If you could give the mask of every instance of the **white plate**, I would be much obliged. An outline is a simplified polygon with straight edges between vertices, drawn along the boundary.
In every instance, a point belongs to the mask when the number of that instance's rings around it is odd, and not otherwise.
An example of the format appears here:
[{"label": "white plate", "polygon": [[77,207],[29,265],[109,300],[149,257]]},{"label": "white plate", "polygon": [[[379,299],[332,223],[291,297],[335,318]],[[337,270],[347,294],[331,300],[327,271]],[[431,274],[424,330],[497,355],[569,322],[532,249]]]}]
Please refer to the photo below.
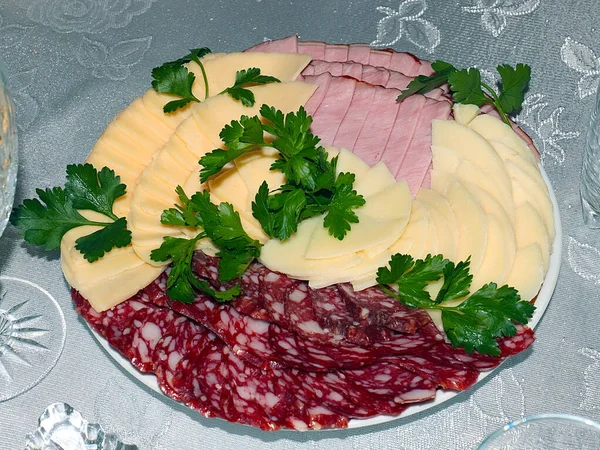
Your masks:
[{"label": "white plate", "polygon": [[[548,187],[554,211],[555,234],[548,272],[535,303],[536,309],[533,316],[528,325],[533,329],[537,326],[548,306],[557,282],[561,263],[562,241],[562,230],[558,205],[555,195],[545,171],[541,168],[542,175]],[[404,412],[395,416],[377,416],[366,419],[350,419],[348,428],[353,429],[380,424],[410,416],[441,404],[456,396],[460,392],[439,390],[434,400],[409,406]],[[111,356],[111,357],[138,380],[153,390],[162,394],[157,382],[156,377],[152,374],[139,372],[127,359],[110,346],[110,344],[90,327],[97,340]],[[481,372],[475,385],[479,383],[498,368]]]}]

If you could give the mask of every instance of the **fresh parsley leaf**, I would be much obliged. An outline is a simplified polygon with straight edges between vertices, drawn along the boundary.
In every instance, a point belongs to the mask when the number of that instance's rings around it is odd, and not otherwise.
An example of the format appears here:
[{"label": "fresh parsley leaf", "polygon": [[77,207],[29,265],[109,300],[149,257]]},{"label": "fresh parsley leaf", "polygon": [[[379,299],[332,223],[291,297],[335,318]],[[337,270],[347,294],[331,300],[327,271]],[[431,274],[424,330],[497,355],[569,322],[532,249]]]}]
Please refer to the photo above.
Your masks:
[{"label": "fresh parsley leaf", "polygon": [[301,105],[297,113],[291,112],[284,116],[282,112],[266,105],[261,105],[260,114],[269,122],[263,126],[264,130],[276,136],[271,145],[279,151],[279,159],[272,164],[271,170],[281,170],[289,183],[295,184],[307,190],[315,189],[319,172],[317,165],[320,161],[321,153],[325,150],[317,145],[321,140],[310,132],[310,127],[312,123],[312,117],[308,116],[305,110]]},{"label": "fresh parsley leaf", "polygon": [[114,220],[119,218],[112,213],[114,201],[126,193],[126,186],[120,182],[120,176],[115,176],[115,172],[107,167],[102,168],[99,173],[94,166],[90,164],[82,165],[67,165],[67,181],[65,187],[66,194],[72,199],[73,205],[76,209],[92,210],[108,216]]},{"label": "fresh parsley leaf", "polygon": [[238,120],[234,120],[230,124],[225,126],[220,133],[220,137],[228,150],[216,149],[204,155],[198,162],[202,167],[200,173],[200,179],[202,183],[206,182],[210,177],[219,173],[223,168],[227,164],[245,153],[258,149],[265,145],[262,125],[258,116],[251,117],[243,116]]},{"label": "fresh parsley leaf", "polygon": [[17,227],[27,242],[34,245],[42,246],[46,250],[52,250],[60,248],[60,242],[65,233],[73,228],[90,224],[89,220],[84,217],[74,208],[73,203],[62,188],[56,187],[47,190],[35,189],[39,199],[27,199],[13,211],[10,222]]},{"label": "fresh parsley leaf", "polygon": [[445,301],[449,301],[462,298],[468,295],[473,276],[469,272],[470,260],[469,256],[466,261],[462,261],[456,264],[450,261],[444,267],[443,272],[444,282],[436,297],[435,302],[440,303]]},{"label": "fresh parsley leaf", "polygon": [[236,100],[240,100],[244,106],[252,107],[255,103],[255,97],[253,92],[245,87],[256,85],[262,85],[275,82],[280,82],[280,80],[271,76],[261,75],[261,72],[259,68],[251,68],[238,71],[237,70],[234,85],[222,91],[221,94],[226,93]]},{"label": "fresh parsley leaf", "polygon": [[454,93],[453,98],[458,103],[472,104],[480,106],[486,103],[490,102],[483,92],[481,84],[481,78],[479,70],[475,68],[454,71],[449,77],[450,88]]},{"label": "fresh parsley leaf", "polygon": [[[35,189],[39,199],[27,199],[14,210],[10,220],[18,229],[28,243],[41,246],[48,251],[60,248],[61,239],[70,229],[87,225],[102,227],[100,230],[77,239],[75,248],[90,262],[96,261],[113,248],[127,246],[131,241],[131,233],[126,229],[127,223],[125,218],[118,218],[112,211],[114,201],[126,193],[126,186],[120,183],[120,177],[116,176],[113,171],[105,167],[99,172],[91,164],[71,165],[67,167],[67,182],[65,188],[56,187],[44,190]],[[78,208],[96,211],[114,220],[103,222],[89,220],[79,213]]]},{"label": "fresh parsley leaf", "polygon": [[109,252],[114,248],[118,248],[125,247],[131,243],[131,233],[127,228],[127,222],[124,217],[118,219],[114,222],[109,224],[89,235],[80,237],[76,241],[75,248],[82,253],[87,261],[91,263],[103,257],[105,253]]},{"label": "fresh parsley leaf", "polygon": [[169,113],[185,106],[191,102],[201,102],[198,98],[193,95],[192,88],[195,79],[195,75],[189,71],[185,66],[176,66],[165,64],[164,65],[153,69],[152,74],[153,79],[152,86],[158,93],[166,93],[182,97],[182,100],[173,100],[164,105],[163,110],[165,113]]},{"label": "fresh parsley leaf", "polygon": [[242,274],[255,257],[259,257],[262,244],[258,241],[250,238],[244,230],[238,213],[234,210],[232,205],[224,202],[217,205],[210,202],[210,194],[206,191],[196,193],[191,197],[188,207],[199,215],[205,233],[220,250],[219,254],[220,279],[225,282],[230,281]]},{"label": "fresh parsley leaf", "polygon": [[507,114],[513,114],[519,110],[524,100],[524,94],[531,77],[531,68],[527,65],[521,64],[517,64],[515,68],[508,65],[501,65],[496,68],[501,77],[501,89],[498,102],[502,110]]},{"label": "fresh parsley leaf", "polygon": [[323,225],[329,230],[329,234],[342,241],[347,232],[350,231],[352,223],[359,223],[359,218],[353,210],[365,204],[365,200],[363,196],[358,194],[353,188],[353,184],[355,180],[355,175],[351,173],[340,173],[336,179],[334,193],[325,215]]},{"label": "fresh parsley leaf", "polygon": [[167,103],[163,108],[164,113],[169,113],[184,107],[191,102],[201,102],[192,92],[192,88],[196,77],[183,65],[192,61],[199,65],[203,75],[205,87],[205,98],[209,98],[209,87],[205,69],[200,59],[212,51],[207,48],[191,49],[189,54],[174,61],[168,62],[152,70],[152,86],[158,93],[166,93],[176,95],[183,98],[180,100],[174,100]]},{"label": "fresh parsley leaf", "polygon": [[172,259],[172,266],[167,281],[167,293],[171,299],[185,303],[192,303],[196,295],[195,290],[202,292],[220,301],[227,301],[240,294],[240,286],[238,285],[224,291],[217,291],[212,288],[208,282],[196,278],[192,270],[192,260],[195,247],[197,241],[207,236],[202,232],[192,239],[176,238],[168,236],[163,238],[163,242],[161,246],[151,252],[151,259],[158,262],[162,262]]},{"label": "fresh parsley leaf", "polygon": [[529,303],[521,300],[516,290],[507,286],[498,287],[494,282],[484,286],[455,308],[442,309],[442,321],[448,337],[453,345],[464,347],[467,352],[471,353],[476,350],[483,354],[498,356],[500,352],[496,338],[504,336],[515,336],[516,328],[513,322],[524,324],[532,317],[535,307]]},{"label": "fresh parsley leaf", "polygon": [[263,182],[258,191],[252,204],[253,215],[258,220],[266,234],[274,238],[281,240],[287,239],[297,230],[301,215],[307,203],[305,191],[289,186],[285,186],[276,193],[270,196],[267,183]]},{"label": "fresh parsley leaf", "polygon": [[456,68],[450,64],[439,60],[432,63],[433,74],[429,76],[421,75],[417,76],[408,84],[406,89],[402,90],[396,101],[400,102],[406,98],[414,94],[424,94],[448,82],[449,75],[456,71]]},{"label": "fresh parsley leaf", "polygon": [[181,186],[177,186],[175,190],[178,195],[181,205],[176,205],[176,208],[172,208],[164,211],[161,215],[161,223],[166,225],[181,226],[196,228],[201,226],[201,221],[194,211],[190,210],[188,207],[190,200]]},{"label": "fresh parsley leaf", "polygon": [[517,64],[515,68],[508,65],[501,65],[497,67],[502,80],[501,89],[499,94],[491,87],[481,81],[480,71],[476,68],[459,70],[450,64],[442,61],[437,61],[432,64],[432,68],[435,72],[429,76],[416,76],[401,93],[396,100],[400,101],[414,94],[424,94],[448,81],[455,102],[480,106],[486,103],[493,105],[501,116],[504,122],[511,125],[507,115],[516,113],[521,107],[524,100],[524,93],[530,80],[531,72],[529,65]]},{"label": "fresh parsley leaf", "polygon": [[[496,356],[500,354],[496,338],[503,336],[514,336],[516,332],[515,323],[526,324],[531,317],[535,308],[529,303],[521,300],[516,290],[507,286],[498,287],[494,282],[485,285],[458,306],[447,306],[442,303],[468,296],[472,277],[469,273],[469,259],[455,264],[445,259],[440,255],[429,255],[424,259],[414,261],[410,255],[395,254],[390,258],[389,267],[381,267],[376,274],[380,289],[406,306],[413,308],[441,310],[444,328],[452,345],[456,347],[463,347],[469,354],[476,350],[481,353]],[[425,288],[431,282],[438,280],[443,274],[444,283],[434,302]],[[397,285],[396,291],[390,286]]]}]

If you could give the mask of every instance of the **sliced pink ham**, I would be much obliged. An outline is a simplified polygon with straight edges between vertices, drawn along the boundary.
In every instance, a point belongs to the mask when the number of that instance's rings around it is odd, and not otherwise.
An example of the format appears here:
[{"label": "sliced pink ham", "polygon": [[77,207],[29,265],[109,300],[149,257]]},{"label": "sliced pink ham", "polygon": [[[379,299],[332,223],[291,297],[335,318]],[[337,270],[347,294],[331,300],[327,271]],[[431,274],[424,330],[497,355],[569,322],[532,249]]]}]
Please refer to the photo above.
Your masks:
[{"label": "sliced pink ham", "polygon": [[312,131],[321,138],[323,144],[349,149],[371,166],[380,161],[384,162],[397,179],[406,179],[411,192],[415,194],[423,182],[431,162],[431,120],[436,119],[448,119],[451,111],[450,103],[427,98],[421,95],[414,95],[399,103],[395,101],[400,91],[358,81],[348,77],[335,77],[326,72],[316,76],[306,76],[305,81],[319,86],[314,96],[317,100],[310,99],[306,106],[307,111],[313,118]]}]

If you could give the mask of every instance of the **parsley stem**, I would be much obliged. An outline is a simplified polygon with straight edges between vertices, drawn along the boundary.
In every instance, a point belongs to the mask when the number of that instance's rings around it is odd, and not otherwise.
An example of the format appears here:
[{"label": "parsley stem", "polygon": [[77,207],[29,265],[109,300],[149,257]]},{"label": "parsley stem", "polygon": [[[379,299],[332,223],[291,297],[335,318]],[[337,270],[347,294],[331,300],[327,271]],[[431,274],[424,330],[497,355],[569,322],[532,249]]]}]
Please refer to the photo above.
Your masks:
[{"label": "parsley stem", "polygon": [[[107,226],[112,224],[114,222],[102,222],[90,221],[86,221],[83,225],[102,226],[102,227]],[[119,219],[116,216],[115,221]]]},{"label": "parsley stem", "polygon": [[497,110],[500,115],[502,119],[506,124],[510,126],[510,122],[506,114],[502,109],[500,105],[499,99],[497,95],[493,89],[490,86],[483,82],[481,82],[481,86],[485,88],[493,99],[492,103]]},{"label": "parsley stem", "polygon": [[192,56],[192,60],[198,64],[201,70],[203,77],[203,78],[205,85],[205,99],[209,98],[209,86],[205,69],[202,63],[195,55],[193,58]]}]

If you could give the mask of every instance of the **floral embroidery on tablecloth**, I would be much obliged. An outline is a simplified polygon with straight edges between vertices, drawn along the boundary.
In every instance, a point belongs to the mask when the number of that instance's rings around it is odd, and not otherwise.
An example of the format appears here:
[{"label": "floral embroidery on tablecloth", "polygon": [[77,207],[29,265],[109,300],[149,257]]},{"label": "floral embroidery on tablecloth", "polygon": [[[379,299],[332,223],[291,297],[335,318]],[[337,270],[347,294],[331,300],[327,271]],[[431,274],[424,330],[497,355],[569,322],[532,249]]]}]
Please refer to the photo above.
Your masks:
[{"label": "floral embroidery on tablecloth", "polygon": [[4,20],[2,16],[0,16],[0,49],[7,49],[19,45],[22,41],[27,31],[33,28],[16,24],[4,25]]},{"label": "floral embroidery on tablecloth", "polygon": [[139,63],[150,46],[152,38],[149,36],[141,38],[122,41],[110,47],[107,46],[100,42],[83,37],[77,52],[77,59],[81,65],[92,70],[93,76],[97,78],[107,78],[114,81],[126,79],[131,73],[130,67]]},{"label": "floral embroidery on tablecloth", "polygon": [[32,97],[28,91],[30,88],[34,88],[33,83],[38,69],[32,69],[9,75],[8,84],[15,108],[17,119],[17,125],[18,129],[24,131],[34,122],[37,117],[39,110],[39,106],[37,100]]},{"label": "floral embroidery on tablecloth", "polygon": [[540,4],[542,0],[476,0],[474,6],[463,6],[462,10],[466,12],[475,13],[481,13],[481,23],[484,29],[490,33],[495,37],[499,37],[507,25],[507,17],[521,16],[529,14],[536,10]]},{"label": "floral embroidery on tablecloth", "polygon": [[103,32],[111,29],[124,27],[130,23],[133,18],[147,11],[155,0],[106,0],[102,1],[92,0],[40,0],[31,4],[27,11],[28,17],[33,21],[49,27],[60,33],[69,33],[73,32],[94,34]]},{"label": "floral embroidery on tablecloth", "polygon": [[578,95],[582,99],[595,93],[600,83],[600,60],[589,47],[579,43],[567,36],[561,48],[561,59],[568,67],[578,72],[582,75],[578,82]]},{"label": "floral embroidery on tablecloth", "polygon": [[377,36],[370,46],[379,47],[383,47],[392,46],[404,37],[410,42],[419,48],[430,53],[440,44],[440,33],[437,27],[427,20],[421,17],[427,9],[426,0],[406,0],[402,2],[397,10],[393,8],[385,6],[381,6],[377,7],[377,11],[385,15],[377,24]]},{"label": "floral embroidery on tablecloth", "polygon": [[597,248],[585,243],[580,242],[574,238],[570,236],[568,246],[568,260],[571,267],[574,272],[585,280],[592,281],[595,285],[600,285],[600,250]]},{"label": "floral embroidery on tablecloth", "polygon": [[580,407],[585,410],[592,410],[600,408],[600,351],[585,347],[578,350],[578,353],[592,359],[593,362],[585,369],[584,374],[585,390]]},{"label": "floral embroidery on tablecloth", "polygon": [[579,136],[579,132],[564,131],[560,128],[559,121],[560,117],[564,110],[564,107],[557,107],[549,113],[547,112],[548,104],[544,99],[544,94],[531,94],[526,97],[521,110],[517,117],[518,122],[525,125],[534,132],[537,137],[542,143],[542,147],[537,149],[540,151],[543,164],[549,158],[553,159],[556,163],[562,165],[565,161],[565,151],[562,145],[562,141],[566,140],[573,139]]}]

